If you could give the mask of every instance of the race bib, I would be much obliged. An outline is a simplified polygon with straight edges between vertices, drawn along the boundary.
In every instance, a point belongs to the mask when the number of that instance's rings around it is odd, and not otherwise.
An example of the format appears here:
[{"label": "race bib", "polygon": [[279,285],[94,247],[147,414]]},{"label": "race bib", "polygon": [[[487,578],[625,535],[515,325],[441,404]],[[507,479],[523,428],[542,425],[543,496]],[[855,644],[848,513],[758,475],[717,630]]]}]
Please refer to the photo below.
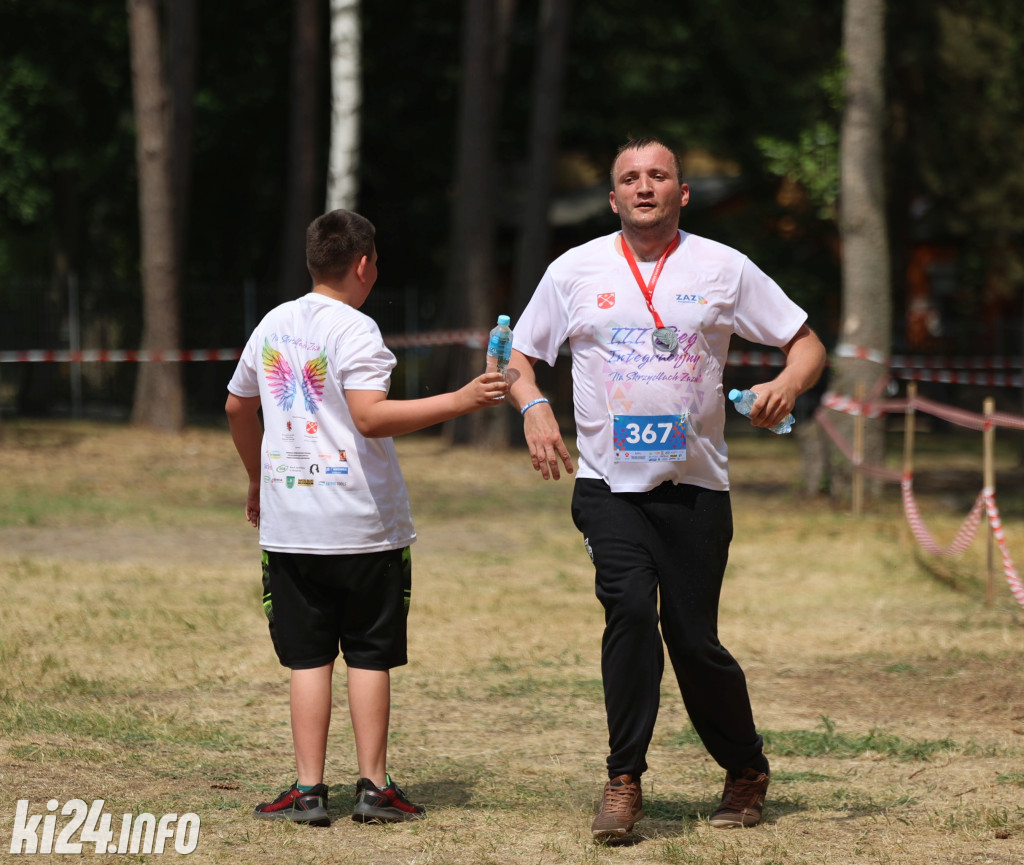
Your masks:
[{"label": "race bib", "polygon": [[687,418],[685,414],[671,415],[613,415],[613,434],[614,456],[616,462],[643,462],[680,461],[686,459],[686,432]]}]

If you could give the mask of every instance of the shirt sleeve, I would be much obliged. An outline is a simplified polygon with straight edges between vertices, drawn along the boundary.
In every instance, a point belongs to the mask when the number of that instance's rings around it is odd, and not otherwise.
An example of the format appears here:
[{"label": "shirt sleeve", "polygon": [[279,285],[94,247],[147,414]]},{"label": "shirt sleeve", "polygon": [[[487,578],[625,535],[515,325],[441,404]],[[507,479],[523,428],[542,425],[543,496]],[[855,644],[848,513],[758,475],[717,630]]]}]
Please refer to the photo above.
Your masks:
[{"label": "shirt sleeve", "polygon": [[528,357],[540,359],[554,367],[559,349],[568,336],[568,313],[550,266],[542,278],[526,308],[513,329],[513,347]]},{"label": "shirt sleeve", "polygon": [[396,356],[385,346],[378,327],[372,320],[367,320],[364,327],[351,330],[339,337],[339,355],[344,358],[339,371],[340,384],[343,389],[360,390],[378,390],[388,393],[390,386],[391,373],[397,363]]},{"label": "shirt sleeve", "polygon": [[741,270],[734,314],[734,329],[736,334],[746,340],[768,346],[781,347],[790,341],[807,319],[807,313],[788,297],[779,285],[749,260],[745,259]]},{"label": "shirt sleeve", "polygon": [[229,393],[242,398],[250,398],[260,395],[255,348],[256,342],[255,335],[252,335],[243,350],[233,375],[227,386]]}]

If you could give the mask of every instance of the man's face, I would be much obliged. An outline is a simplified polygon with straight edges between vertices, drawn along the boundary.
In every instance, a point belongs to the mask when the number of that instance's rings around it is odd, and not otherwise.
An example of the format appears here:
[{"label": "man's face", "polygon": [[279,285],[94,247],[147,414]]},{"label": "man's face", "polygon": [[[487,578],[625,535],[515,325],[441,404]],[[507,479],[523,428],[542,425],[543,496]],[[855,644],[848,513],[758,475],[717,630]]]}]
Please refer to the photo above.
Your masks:
[{"label": "man's face", "polygon": [[689,187],[677,178],[674,160],[669,150],[661,145],[654,145],[638,150],[628,150],[619,155],[613,167],[613,189],[609,196],[613,212],[619,215],[624,228],[646,229],[657,228],[670,224],[673,228],[678,226],[680,208],[688,202]]}]

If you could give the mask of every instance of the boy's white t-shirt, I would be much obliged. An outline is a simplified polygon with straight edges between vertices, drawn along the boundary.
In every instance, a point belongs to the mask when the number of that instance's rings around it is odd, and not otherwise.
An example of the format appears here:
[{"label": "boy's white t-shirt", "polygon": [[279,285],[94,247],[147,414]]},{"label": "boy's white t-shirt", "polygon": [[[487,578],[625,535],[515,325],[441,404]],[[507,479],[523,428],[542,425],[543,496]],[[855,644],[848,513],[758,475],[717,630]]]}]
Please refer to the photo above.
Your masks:
[{"label": "boy's white t-shirt", "polygon": [[[655,351],[651,338],[655,325],[642,291],[616,244],[617,233],[599,238],[568,251],[551,263],[514,329],[514,348],[553,366],[562,342],[569,340],[572,357],[573,393],[580,459],[577,477],[604,479],[614,492],[643,492],[669,480],[721,491],[729,488],[722,377],[732,333],[758,344],[780,347],[786,344],[806,321],[806,313],[743,254],[720,243],[681,231],[679,247],[666,259],[651,301],[664,324],[674,330],[681,346],[671,355]],[[638,262],[643,279],[649,284],[656,262]]]},{"label": "boy's white t-shirt", "polygon": [[344,393],[345,389],[388,391],[396,358],[385,346],[375,321],[340,301],[314,292],[272,309],[251,334],[227,389],[240,398],[260,396],[264,426],[260,507],[260,546],[267,551],[324,554],[352,554],[402,548],[416,540],[408,497],[392,438],[364,438],[355,428]]}]

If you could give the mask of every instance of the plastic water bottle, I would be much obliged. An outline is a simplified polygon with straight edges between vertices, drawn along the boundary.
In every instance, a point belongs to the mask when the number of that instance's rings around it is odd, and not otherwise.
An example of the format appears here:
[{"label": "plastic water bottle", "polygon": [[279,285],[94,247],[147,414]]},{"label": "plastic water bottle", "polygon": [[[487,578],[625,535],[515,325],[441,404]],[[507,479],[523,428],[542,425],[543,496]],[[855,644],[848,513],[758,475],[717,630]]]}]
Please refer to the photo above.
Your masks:
[{"label": "plastic water bottle", "polygon": [[[731,389],[728,395],[737,411],[744,416],[749,417],[751,409],[756,398],[757,394],[750,390],[745,390]],[[779,434],[785,434],[790,433],[795,419],[791,413],[782,421],[769,429],[774,433]]]},{"label": "plastic water bottle", "polygon": [[497,326],[490,331],[487,350],[486,365],[485,372],[500,372],[504,378],[511,353],[513,336],[510,327],[510,317],[506,315],[498,315]]}]

